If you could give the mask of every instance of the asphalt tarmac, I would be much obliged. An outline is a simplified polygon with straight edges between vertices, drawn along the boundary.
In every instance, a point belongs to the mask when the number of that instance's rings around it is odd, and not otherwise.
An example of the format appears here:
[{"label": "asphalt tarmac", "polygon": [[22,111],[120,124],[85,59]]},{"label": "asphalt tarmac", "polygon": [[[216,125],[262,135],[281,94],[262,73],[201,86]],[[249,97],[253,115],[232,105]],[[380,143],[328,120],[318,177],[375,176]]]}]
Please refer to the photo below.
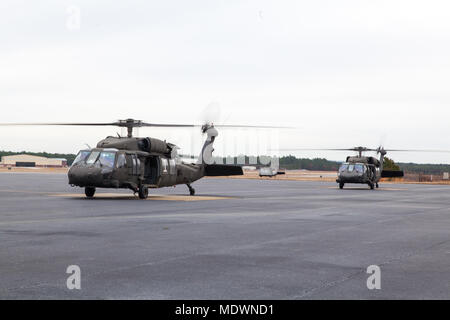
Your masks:
[{"label": "asphalt tarmac", "polygon": [[[126,190],[101,190],[104,194],[93,200],[84,199],[82,189],[68,187],[66,176],[61,174],[1,173],[0,178],[0,299],[450,299],[450,186],[383,184],[380,189],[371,191],[365,186],[339,190],[335,183],[317,182],[222,179],[204,179],[194,184],[198,196],[187,197],[187,186],[152,190],[150,200],[139,200]],[[69,290],[65,282],[69,276],[66,272],[69,265],[78,265],[81,271],[81,290]],[[381,290],[368,290],[367,285],[367,267],[378,265],[381,271]]]}]

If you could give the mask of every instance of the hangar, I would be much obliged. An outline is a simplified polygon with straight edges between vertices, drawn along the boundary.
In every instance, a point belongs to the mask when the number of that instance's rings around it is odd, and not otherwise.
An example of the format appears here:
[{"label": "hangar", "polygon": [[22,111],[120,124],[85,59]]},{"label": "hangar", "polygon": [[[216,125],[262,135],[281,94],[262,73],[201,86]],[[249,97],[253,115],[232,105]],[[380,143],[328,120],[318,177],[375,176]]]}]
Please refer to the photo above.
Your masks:
[{"label": "hangar", "polygon": [[0,163],[0,167],[67,167],[67,160],[62,158],[49,158],[24,154],[17,155],[3,156]]}]

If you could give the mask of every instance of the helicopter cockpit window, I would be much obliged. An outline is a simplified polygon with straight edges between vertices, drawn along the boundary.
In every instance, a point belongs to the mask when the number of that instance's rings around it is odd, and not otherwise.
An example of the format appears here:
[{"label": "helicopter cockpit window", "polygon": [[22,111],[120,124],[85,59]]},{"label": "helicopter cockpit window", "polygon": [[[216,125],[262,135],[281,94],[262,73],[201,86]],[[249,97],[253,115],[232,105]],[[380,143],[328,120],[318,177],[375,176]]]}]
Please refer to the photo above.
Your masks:
[{"label": "helicopter cockpit window", "polygon": [[355,171],[358,173],[363,173],[364,171],[364,166],[360,164],[356,164],[358,165],[355,165]]},{"label": "helicopter cockpit window", "polygon": [[340,168],[339,167],[339,172],[343,172],[347,170],[348,166],[348,164],[342,164]]},{"label": "helicopter cockpit window", "polygon": [[99,151],[93,151],[86,159],[86,164],[94,164],[96,161],[100,153]]},{"label": "helicopter cockpit window", "polygon": [[101,166],[113,168],[115,159],[116,153],[114,152],[104,152],[104,151],[100,153],[99,162]]},{"label": "helicopter cockpit window", "polygon": [[80,151],[73,162],[72,166],[77,164],[78,163],[85,161],[88,156],[90,153],[90,151],[88,150],[83,150],[81,151]]},{"label": "helicopter cockpit window", "polygon": [[347,171],[349,172],[353,172],[354,171],[354,167],[356,166],[352,165],[349,165]]}]

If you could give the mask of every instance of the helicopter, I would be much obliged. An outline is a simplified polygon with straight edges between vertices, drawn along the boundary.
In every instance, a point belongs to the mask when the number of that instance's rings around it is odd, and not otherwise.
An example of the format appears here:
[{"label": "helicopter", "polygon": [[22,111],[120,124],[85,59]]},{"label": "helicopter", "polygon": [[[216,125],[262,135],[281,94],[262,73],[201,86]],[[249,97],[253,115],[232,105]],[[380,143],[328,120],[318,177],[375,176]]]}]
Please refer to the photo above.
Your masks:
[{"label": "helicopter", "polygon": [[284,171],[280,171],[279,168],[279,160],[278,158],[274,158],[270,166],[263,166],[259,168],[259,177],[268,177],[272,178],[277,176],[278,175],[284,175],[285,173]]},{"label": "helicopter", "polygon": [[[387,150],[380,146],[379,148],[375,149],[360,146],[346,149],[291,149],[289,150],[304,151],[354,151],[359,154],[356,156],[348,156],[345,161],[340,166],[338,170],[338,177],[336,181],[339,185],[340,190],[344,188],[345,184],[349,183],[356,184],[367,184],[372,190],[379,187],[380,178],[395,177],[403,177],[405,172],[401,171],[384,170],[384,163],[385,157],[388,151],[410,151],[408,150]],[[381,155],[379,159],[369,156],[363,156],[363,152],[375,152]]]},{"label": "helicopter", "polygon": [[[381,146],[375,149],[360,146],[357,147],[345,149],[286,149],[292,151],[353,151],[357,152],[357,156],[348,156],[345,161],[340,166],[338,170],[338,177],[336,180],[340,189],[344,189],[345,184],[367,184],[371,190],[379,187],[379,183],[382,178],[400,178],[404,177],[404,172],[400,170],[386,170],[384,167],[385,157],[388,152],[415,152],[448,153],[448,150],[415,150],[393,149],[386,149]],[[375,152],[381,156],[378,159],[374,157],[362,155],[365,152]]]},{"label": "helicopter", "polygon": [[[400,151],[406,152],[411,151],[418,151],[416,150],[402,150],[386,149],[381,146],[375,149],[360,146],[358,147],[343,149],[295,149],[298,150],[333,151],[353,151],[357,152],[357,156],[348,156],[345,161],[340,166],[338,170],[338,177],[336,181],[339,185],[339,189],[344,189],[345,184],[351,183],[354,184],[367,184],[371,190],[379,187],[380,178],[392,178],[396,177],[400,178],[404,176],[404,172],[402,171],[385,170],[384,167],[385,157],[387,152]],[[379,159],[369,156],[364,156],[363,152],[375,152],[380,155]]]},{"label": "helicopter", "polygon": [[[97,188],[121,188],[130,189],[142,199],[147,199],[149,192],[149,188],[158,188],[174,186],[183,184],[188,187],[190,195],[195,195],[195,190],[191,184],[205,176],[224,176],[243,175],[242,166],[215,164],[212,157],[214,141],[218,135],[217,127],[240,128],[279,128],[268,126],[229,125],[214,126],[211,122],[202,125],[180,124],[170,124],[148,123],[130,118],[109,123],[30,123],[0,124],[4,126],[42,125],[57,126],[115,126],[127,129],[127,136],[109,136],[98,142],[96,147],[79,151],[68,172],[68,181],[71,186],[84,188],[86,197],[93,198]],[[140,127],[190,128],[200,127],[202,133],[207,135],[199,157],[196,163],[187,163],[182,161],[177,153],[178,147],[174,144],[151,137],[133,137],[133,129]]]},{"label": "helicopter", "polygon": [[[367,184],[372,190],[379,187],[379,181],[383,178],[404,177],[404,171],[384,170],[384,164],[385,156],[388,151],[401,151],[399,150],[387,150],[382,147],[376,149],[372,149],[364,147],[356,147],[349,149],[334,149],[334,151],[354,151],[358,152],[358,156],[348,156],[345,162],[340,165],[338,172],[338,177],[336,181],[339,185],[339,189],[343,189],[346,183]],[[373,157],[363,156],[363,152],[368,152],[373,151],[380,155],[379,159]]]},{"label": "helicopter", "polygon": [[[367,184],[372,190],[379,187],[379,183],[382,178],[400,178],[404,177],[404,172],[401,170],[386,170],[384,167],[385,161],[385,157],[388,152],[415,152],[448,153],[448,150],[416,150],[394,149],[386,149],[381,146],[375,149],[368,148],[359,146],[357,147],[346,149],[325,149],[332,151],[354,151],[359,154],[356,156],[348,156],[345,162],[341,164],[338,170],[338,177],[336,181],[339,185],[340,190],[344,188],[345,184],[349,183],[360,184]],[[368,156],[363,156],[363,152],[375,152],[380,155],[379,159]]]}]

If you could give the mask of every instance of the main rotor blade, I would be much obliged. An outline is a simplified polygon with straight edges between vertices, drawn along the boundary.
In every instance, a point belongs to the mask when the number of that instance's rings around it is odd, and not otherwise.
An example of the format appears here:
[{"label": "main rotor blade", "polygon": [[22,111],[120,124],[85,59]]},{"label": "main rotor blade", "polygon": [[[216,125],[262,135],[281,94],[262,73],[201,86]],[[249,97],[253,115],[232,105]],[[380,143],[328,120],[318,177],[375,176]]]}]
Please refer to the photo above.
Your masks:
[{"label": "main rotor blade", "polygon": [[[246,125],[235,125],[229,124],[231,125],[223,124],[212,124],[212,126],[219,128],[253,128],[258,129],[256,128],[267,129],[288,129],[292,127],[272,126],[268,126]],[[199,127],[199,128],[204,126],[205,125],[195,124],[170,124],[148,123],[142,123],[141,125],[145,127]]]},{"label": "main rotor blade", "polygon": [[[135,127],[157,127],[180,128],[186,128],[201,127],[204,125],[196,124],[182,124],[160,123],[150,123],[135,121],[137,122],[133,122],[119,121],[121,122],[103,123],[0,123],[0,126],[104,126]],[[270,126],[264,126],[242,125],[222,125],[214,125],[214,127],[231,128],[274,128],[272,129],[280,128],[290,128],[292,127]]]},{"label": "main rotor blade", "polygon": [[424,149],[420,150],[408,149],[385,149],[386,152],[418,152],[435,153],[450,153],[450,150],[430,150]]},{"label": "main rotor blade", "polygon": [[196,125],[174,124],[159,124],[132,122],[133,123],[121,122],[115,122],[111,123],[0,123],[0,126],[115,126],[124,127],[128,126],[139,127],[196,127]]},{"label": "main rotor blade", "polygon": [[[286,149],[278,149],[275,151],[355,151],[357,152],[361,150],[357,148],[342,149],[324,148],[323,148],[290,148]],[[441,153],[450,153],[450,150],[437,150],[421,149],[423,150],[417,149],[381,149],[387,152],[408,152]],[[360,151],[367,152],[377,152],[381,150],[377,149],[363,149]]]},{"label": "main rotor blade", "polygon": [[[279,149],[276,151],[360,151],[357,149],[342,149],[324,148],[289,148],[287,149]],[[375,151],[377,150],[367,149],[362,150],[365,151]]]},{"label": "main rotor blade", "polygon": [[188,127],[199,127],[198,125],[186,124],[168,124],[150,123],[142,123],[137,126],[148,127],[181,127],[179,128]]},{"label": "main rotor blade", "polygon": [[218,124],[220,125],[214,125],[214,127],[225,128],[252,128],[271,129],[294,129],[294,127],[275,126],[265,126],[247,125],[228,125],[224,124],[222,125]]},{"label": "main rotor blade", "polygon": [[117,123],[0,123],[0,126],[113,126],[117,125]]}]

